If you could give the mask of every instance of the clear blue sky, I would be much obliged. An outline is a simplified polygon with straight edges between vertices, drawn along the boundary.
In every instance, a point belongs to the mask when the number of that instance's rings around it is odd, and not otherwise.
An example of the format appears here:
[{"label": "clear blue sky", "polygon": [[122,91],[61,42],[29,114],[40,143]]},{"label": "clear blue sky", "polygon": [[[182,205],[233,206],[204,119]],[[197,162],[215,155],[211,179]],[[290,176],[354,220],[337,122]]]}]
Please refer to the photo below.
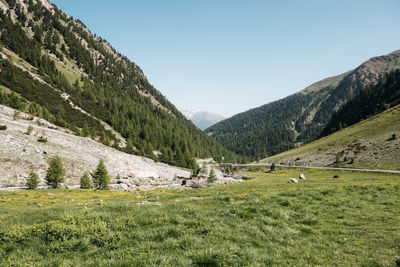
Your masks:
[{"label": "clear blue sky", "polygon": [[63,11],[84,22],[92,32],[106,39],[120,52],[128,57],[143,69],[150,82],[180,109],[197,109],[210,111],[229,116],[287,96],[321,79],[342,73],[356,67],[371,57],[386,54],[400,48],[400,0],[314,0],[308,1],[226,0],[50,0]]}]

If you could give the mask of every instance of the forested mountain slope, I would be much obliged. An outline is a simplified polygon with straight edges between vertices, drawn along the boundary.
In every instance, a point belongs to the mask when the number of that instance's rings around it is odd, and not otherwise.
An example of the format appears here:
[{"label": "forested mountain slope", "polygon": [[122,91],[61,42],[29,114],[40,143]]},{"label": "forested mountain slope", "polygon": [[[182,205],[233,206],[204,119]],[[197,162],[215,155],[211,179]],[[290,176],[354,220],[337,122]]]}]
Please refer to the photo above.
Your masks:
[{"label": "forested mountain slope", "polygon": [[387,55],[378,57],[372,58],[355,69],[346,73],[320,81],[291,96],[239,114],[218,123],[205,130],[224,146],[237,153],[255,158],[260,158],[276,154],[295,147],[297,145],[315,140],[330,120],[332,114],[336,111],[354,95],[370,84],[376,84],[384,73],[400,68],[400,49]]},{"label": "forested mountain slope", "polygon": [[158,91],[151,85],[140,68],[135,64],[117,52],[104,40],[92,34],[83,23],[70,17],[45,0],[0,0],[0,7],[0,59],[0,104],[4,104],[43,118],[59,126],[68,128],[78,135],[89,136],[103,143],[127,152],[146,156],[163,162],[180,166],[193,167],[193,157],[213,157],[218,160],[238,161],[238,156],[224,148],[214,140],[199,130],[188,120]]},{"label": "forested mountain slope", "polygon": [[380,113],[389,108],[400,104],[400,69],[387,73],[386,73],[378,83],[379,84],[369,86],[354,96],[336,112],[333,114],[331,119],[321,134],[321,136],[326,136],[337,131]]},{"label": "forested mountain slope", "polygon": [[319,139],[310,143],[265,159],[264,162],[296,166],[308,166],[356,168],[400,170],[400,104],[384,111],[325,137]]}]

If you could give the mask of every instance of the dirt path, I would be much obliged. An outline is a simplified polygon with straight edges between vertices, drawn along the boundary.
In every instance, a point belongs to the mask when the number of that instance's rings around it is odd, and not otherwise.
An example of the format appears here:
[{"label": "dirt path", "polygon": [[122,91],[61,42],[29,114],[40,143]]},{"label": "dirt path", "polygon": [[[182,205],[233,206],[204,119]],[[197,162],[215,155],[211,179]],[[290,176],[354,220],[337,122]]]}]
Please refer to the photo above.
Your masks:
[{"label": "dirt path", "polygon": [[[299,166],[279,165],[275,165],[278,167],[292,168],[301,169],[315,169],[330,170],[351,171],[370,172],[387,173],[400,174],[400,171],[396,170],[391,170],[371,169],[367,169],[347,168],[327,167],[307,166]],[[232,166],[242,167],[261,166],[269,167],[271,165],[267,165],[262,163],[251,163],[249,164],[230,164]],[[220,166],[225,167],[229,164],[214,164],[214,166]]]}]

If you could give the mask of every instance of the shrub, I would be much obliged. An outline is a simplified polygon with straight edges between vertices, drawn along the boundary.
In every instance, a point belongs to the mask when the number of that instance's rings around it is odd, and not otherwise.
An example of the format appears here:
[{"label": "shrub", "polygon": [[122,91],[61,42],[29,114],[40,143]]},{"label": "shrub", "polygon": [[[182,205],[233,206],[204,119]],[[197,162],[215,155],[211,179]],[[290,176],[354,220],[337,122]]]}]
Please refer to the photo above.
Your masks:
[{"label": "shrub", "polygon": [[29,126],[27,129],[26,133],[24,134],[30,135],[32,132],[34,128],[30,125]]},{"label": "shrub", "polygon": [[0,125],[0,130],[7,130],[7,126],[5,125]]},{"label": "shrub", "polygon": [[38,142],[46,143],[47,142],[47,138],[43,136],[41,136],[38,138]]},{"label": "shrub", "polygon": [[102,159],[101,158],[93,176],[93,181],[98,189],[106,190],[109,189],[109,180],[110,180],[107,169],[106,168]]},{"label": "shrub", "polygon": [[13,119],[15,120],[19,120],[21,117],[21,112],[19,111],[15,111],[13,115]]},{"label": "shrub", "polygon": [[29,177],[27,181],[27,182],[26,186],[27,185],[29,189],[37,189],[37,188],[39,184],[39,177],[37,173],[36,173],[32,170],[29,175]]},{"label": "shrub", "polygon": [[389,141],[396,140],[397,138],[396,134],[394,134],[388,139],[386,140]]},{"label": "shrub", "polygon": [[210,183],[214,183],[217,179],[215,172],[213,168],[211,168],[209,176],[207,182]]},{"label": "shrub", "polygon": [[64,182],[65,176],[65,170],[63,167],[62,163],[61,158],[57,155],[50,160],[49,167],[47,170],[47,173],[45,179],[48,185],[52,186],[54,188],[58,188],[59,184],[60,183]]},{"label": "shrub", "polygon": [[88,172],[85,172],[81,178],[80,181],[80,185],[81,189],[91,189],[92,187],[92,182],[90,177],[89,176]]},{"label": "shrub", "polygon": [[273,162],[270,167],[270,171],[276,171],[276,164]]},{"label": "shrub", "polygon": [[340,155],[338,154],[336,154],[335,163],[334,161],[335,164],[340,163]]},{"label": "shrub", "polygon": [[45,137],[46,135],[46,133],[43,129],[42,133],[43,134],[39,137],[38,142],[43,142],[43,143],[47,142],[47,138]]}]

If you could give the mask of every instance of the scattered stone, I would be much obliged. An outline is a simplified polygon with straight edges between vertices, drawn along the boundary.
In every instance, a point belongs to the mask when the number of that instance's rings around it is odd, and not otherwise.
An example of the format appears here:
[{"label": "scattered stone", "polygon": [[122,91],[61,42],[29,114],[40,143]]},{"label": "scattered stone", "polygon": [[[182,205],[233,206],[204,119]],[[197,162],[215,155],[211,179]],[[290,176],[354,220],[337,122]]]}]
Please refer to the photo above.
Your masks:
[{"label": "scattered stone", "polygon": [[135,204],[138,205],[156,205],[160,206],[162,204],[158,202],[157,202],[141,201],[143,202],[139,202]]},{"label": "scattered stone", "polygon": [[333,178],[340,178],[340,176],[338,175],[334,175]]},{"label": "scattered stone", "polygon": [[302,173],[299,175],[299,179],[304,180],[306,179],[305,175]]},{"label": "scattered stone", "polygon": [[132,189],[136,186],[131,185],[133,186],[128,186],[128,184],[124,183],[121,183],[117,184],[113,184],[109,186],[112,191],[129,191],[129,188],[133,188]]},{"label": "scattered stone", "polygon": [[292,183],[298,183],[298,180],[294,178],[292,178],[287,182]]},{"label": "scattered stone", "polygon": [[54,196],[54,194],[50,193],[46,194],[49,196]]}]

